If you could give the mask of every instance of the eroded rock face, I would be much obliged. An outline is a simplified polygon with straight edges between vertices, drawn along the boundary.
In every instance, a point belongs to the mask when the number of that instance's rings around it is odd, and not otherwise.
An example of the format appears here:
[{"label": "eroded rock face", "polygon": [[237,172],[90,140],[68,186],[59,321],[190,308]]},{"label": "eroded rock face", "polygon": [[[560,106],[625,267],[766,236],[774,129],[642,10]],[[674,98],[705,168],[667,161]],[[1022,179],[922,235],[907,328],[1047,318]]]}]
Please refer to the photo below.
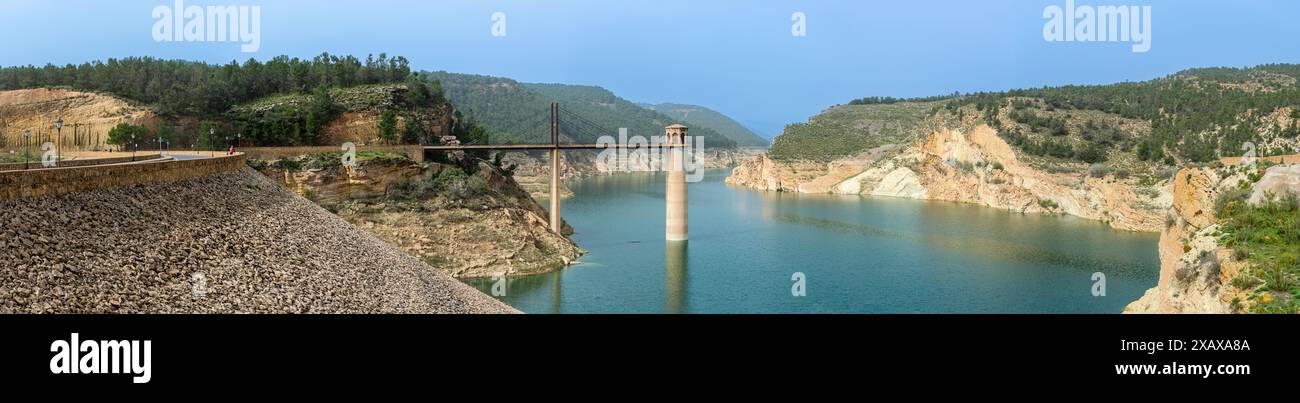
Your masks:
[{"label": "eroded rock face", "polygon": [[[154,124],[158,117],[149,109],[109,95],[58,89],[37,88],[6,91],[0,91],[0,128],[0,136],[6,139],[0,143],[8,145],[0,148],[0,152],[23,148],[22,128],[49,128],[55,112],[67,122],[62,133],[63,138],[60,143],[63,152],[91,150],[97,143],[105,148],[106,132],[120,123]],[[74,141],[78,135],[85,136],[91,132],[89,146],[76,146]],[[32,129],[34,137],[43,129]],[[46,133],[52,137],[56,132]]]},{"label": "eroded rock face", "polygon": [[826,163],[811,161],[776,161],[769,158],[765,154],[748,157],[740,162],[726,180],[727,184],[740,187],[768,191],[782,191],[806,193],[829,193],[838,192],[843,182],[861,173],[884,155],[896,149],[898,145],[885,145],[855,156]]},{"label": "eroded rock face", "polygon": [[1221,180],[1215,171],[1207,169],[1183,169],[1176,175],[1173,196],[1173,207],[1179,217],[1192,227],[1197,229],[1205,227],[1216,221],[1214,214],[1214,204],[1218,186]]},{"label": "eroded rock face", "polygon": [[[312,199],[341,217],[428,264],[459,278],[477,278],[539,274],[567,267],[585,253],[569,239],[549,230],[549,214],[511,178],[485,163],[480,164],[476,173],[495,192],[491,196],[463,199],[437,197],[426,199],[392,198],[390,192],[395,182],[414,183],[451,167],[437,164],[424,168],[407,160],[376,160],[360,162],[353,170],[340,167],[288,173],[271,168],[264,171],[268,176],[280,179],[281,184]],[[570,234],[573,230],[565,223],[563,233]]]},{"label": "eroded rock face", "polygon": [[[1249,263],[1235,259],[1232,249],[1218,243],[1218,220],[1215,214],[1215,202],[1219,195],[1231,189],[1240,187],[1249,178],[1240,170],[1230,170],[1225,173],[1209,168],[1188,168],[1181,171],[1175,176],[1173,205],[1169,211],[1169,222],[1160,239],[1161,272],[1158,285],[1148,291],[1138,300],[1126,307],[1125,313],[1240,313],[1247,307],[1232,301],[1249,301],[1247,292],[1233,285],[1232,280],[1250,268]],[[1263,177],[1273,176],[1274,180],[1267,182],[1261,180],[1253,185],[1252,194],[1263,194],[1264,189],[1286,190],[1294,169],[1287,166],[1277,166],[1269,169]]]},{"label": "eroded rock face", "polygon": [[1289,164],[1270,167],[1253,189],[1249,202],[1256,205],[1267,200],[1270,196],[1280,198],[1290,194],[1300,195],[1300,164]]},{"label": "eroded rock face", "polygon": [[878,153],[876,158],[859,157],[828,163],[773,161],[764,157],[756,157],[735,169],[727,183],[752,189],[847,194],[963,202],[1027,213],[1067,214],[1106,222],[1117,229],[1156,232],[1162,228],[1164,212],[1172,202],[1170,180],[1139,194],[1137,179],[1093,178],[1087,175],[1087,166],[1079,163],[1072,172],[1060,173],[1047,172],[1021,162],[1011,147],[991,127],[980,125],[968,131],[940,128],[908,145]]}]

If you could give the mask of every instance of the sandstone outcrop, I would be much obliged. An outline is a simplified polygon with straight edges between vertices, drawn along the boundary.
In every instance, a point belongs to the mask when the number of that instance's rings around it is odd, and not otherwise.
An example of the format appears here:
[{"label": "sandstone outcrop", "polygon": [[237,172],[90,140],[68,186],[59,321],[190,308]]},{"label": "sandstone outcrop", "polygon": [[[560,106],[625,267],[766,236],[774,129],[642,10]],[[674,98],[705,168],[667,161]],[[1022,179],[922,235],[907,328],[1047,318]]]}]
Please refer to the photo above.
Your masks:
[{"label": "sandstone outcrop", "polygon": [[1156,232],[1160,230],[1164,211],[1172,203],[1170,180],[1150,186],[1140,186],[1134,178],[1093,177],[1087,173],[1087,166],[1082,164],[1066,172],[1053,173],[1021,161],[1013,149],[989,126],[979,125],[967,131],[940,127],[908,145],[877,148],[861,156],[825,163],[805,161],[774,161],[764,156],[754,157],[735,169],[727,180],[729,184],[758,190],[850,194],[970,203],[1025,213],[1067,214],[1106,222],[1114,228],[1135,231]]},{"label": "sandstone outcrop", "polygon": [[[1218,196],[1249,182],[1249,177],[1241,170],[1218,170],[1210,168],[1188,168],[1179,172],[1174,182],[1173,205],[1169,211],[1168,226],[1162,233],[1159,245],[1161,267],[1159,284],[1125,309],[1125,313],[1238,313],[1246,311],[1249,302],[1248,291],[1240,288],[1232,281],[1250,269],[1250,263],[1236,259],[1232,249],[1220,243],[1219,223],[1215,213]],[[1279,197],[1289,193],[1300,194],[1300,165],[1279,165],[1267,169],[1260,180],[1250,186],[1251,203],[1260,202],[1256,197],[1268,194]]]},{"label": "sandstone outcrop", "polygon": [[[286,187],[306,196],[339,216],[430,265],[459,278],[481,278],[538,274],[561,269],[575,262],[585,252],[565,236],[553,233],[549,228],[548,213],[510,177],[486,163],[480,163],[474,175],[483,180],[487,195],[419,198],[400,197],[398,187],[413,188],[425,186],[443,170],[455,168],[449,165],[431,164],[425,166],[401,159],[372,159],[360,162],[353,168],[338,166],[292,171],[269,166],[261,171]],[[572,228],[564,224],[565,233],[572,233]]]}]

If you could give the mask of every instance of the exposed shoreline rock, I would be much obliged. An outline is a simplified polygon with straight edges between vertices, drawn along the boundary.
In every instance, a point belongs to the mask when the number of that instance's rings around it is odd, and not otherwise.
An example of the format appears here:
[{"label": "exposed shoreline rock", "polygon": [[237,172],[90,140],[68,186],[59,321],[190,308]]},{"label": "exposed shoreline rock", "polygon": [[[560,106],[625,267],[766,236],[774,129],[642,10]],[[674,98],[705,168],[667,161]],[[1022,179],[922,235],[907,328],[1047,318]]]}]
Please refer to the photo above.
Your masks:
[{"label": "exposed shoreline rock", "polygon": [[[457,278],[467,279],[541,274],[565,268],[586,253],[565,236],[553,233],[549,228],[549,214],[512,179],[487,163],[479,163],[473,176],[480,178],[489,195],[449,198],[431,194],[426,197],[402,197],[400,187],[414,188],[426,186],[445,169],[461,169],[450,165],[427,163],[423,165],[406,160],[377,158],[358,162],[357,166],[349,169],[338,165],[289,172],[273,166],[265,167],[262,172],[286,187],[304,195],[349,222],[413,256]],[[565,235],[573,232],[565,223]]]},{"label": "exposed shoreline rock", "polygon": [[[1160,232],[1164,213],[1171,201],[1169,180],[1150,187],[1139,186],[1136,179],[1098,178],[1088,175],[1083,167],[1075,172],[1059,173],[1046,172],[1021,161],[1011,147],[986,125],[980,125],[968,130],[940,128],[908,145],[880,147],[858,156],[825,163],[806,161],[773,161],[764,154],[751,158],[736,168],[726,182],[735,186],[770,191],[849,194],[969,203],[1023,213],[1066,214],[1104,222],[1116,229],[1143,232]],[[1149,188],[1145,195],[1138,194],[1138,188]]]}]

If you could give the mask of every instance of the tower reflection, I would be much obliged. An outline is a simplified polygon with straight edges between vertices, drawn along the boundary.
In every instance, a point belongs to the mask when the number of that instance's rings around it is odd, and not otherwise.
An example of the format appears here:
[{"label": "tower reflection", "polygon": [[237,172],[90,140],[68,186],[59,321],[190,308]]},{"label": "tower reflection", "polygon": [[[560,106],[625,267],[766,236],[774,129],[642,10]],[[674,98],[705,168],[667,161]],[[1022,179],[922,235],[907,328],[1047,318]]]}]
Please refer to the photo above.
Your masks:
[{"label": "tower reflection", "polygon": [[687,293],[688,283],[688,241],[666,241],[665,246],[665,313],[677,314],[688,312],[688,297]]}]

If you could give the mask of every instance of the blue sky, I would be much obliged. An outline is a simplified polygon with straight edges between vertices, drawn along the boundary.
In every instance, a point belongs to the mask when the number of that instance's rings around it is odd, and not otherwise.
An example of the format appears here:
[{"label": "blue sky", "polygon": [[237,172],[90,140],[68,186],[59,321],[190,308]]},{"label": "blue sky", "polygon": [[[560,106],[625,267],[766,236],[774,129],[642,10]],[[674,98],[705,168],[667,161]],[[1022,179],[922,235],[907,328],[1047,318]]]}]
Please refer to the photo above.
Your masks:
[{"label": "blue sky", "polygon": [[[601,85],[632,101],[694,103],[720,110],[767,136],[777,135],[784,124],[803,120],[829,106],[864,96],[918,96],[1048,85],[1105,83],[1156,78],[1190,67],[1233,66],[1300,61],[1300,1],[1286,0],[1131,0],[1078,0],[1077,5],[1151,5],[1153,44],[1149,53],[1133,53],[1129,43],[1051,43],[1043,40],[1044,7],[1065,5],[1067,0],[855,0],[833,1],[785,0],[580,0],[458,1],[418,0],[242,1],[238,0],[186,1],[185,5],[256,5],[262,7],[261,49],[254,53],[241,53],[237,43],[156,43],[152,37],[154,6],[174,4],[174,0],[83,1],[79,0],[2,0],[0,12],[0,65],[77,63],[114,57],[149,56],[221,62],[288,55],[308,58],[322,52],[363,55],[382,52],[409,57],[414,68],[504,76],[524,81]],[[791,36],[791,14],[801,11],[807,18],[807,37]],[[506,37],[491,36],[493,12],[506,13]]]}]

